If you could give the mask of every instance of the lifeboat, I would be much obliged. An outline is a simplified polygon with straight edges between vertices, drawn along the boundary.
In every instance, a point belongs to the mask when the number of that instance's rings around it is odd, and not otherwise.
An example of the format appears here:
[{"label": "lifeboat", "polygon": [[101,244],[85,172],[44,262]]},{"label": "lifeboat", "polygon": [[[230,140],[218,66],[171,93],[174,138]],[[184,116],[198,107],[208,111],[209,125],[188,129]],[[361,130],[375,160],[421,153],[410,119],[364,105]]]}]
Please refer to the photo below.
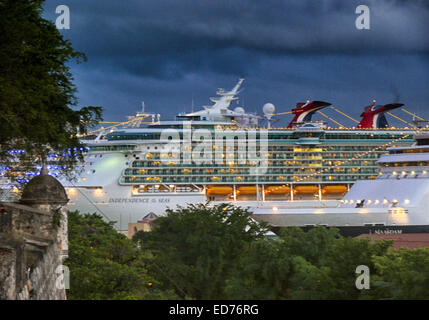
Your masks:
[{"label": "lifeboat", "polygon": [[332,194],[345,193],[349,190],[348,189],[346,186],[342,185],[334,185],[330,186],[324,186],[322,189],[322,194]]},{"label": "lifeboat", "polygon": [[227,195],[233,193],[233,189],[232,187],[224,186],[212,186],[207,189],[207,195]]},{"label": "lifeboat", "polygon": [[[245,195],[250,194],[256,194],[256,186],[243,186],[238,188],[238,193],[241,194]],[[260,193],[262,189],[261,187],[260,187],[259,188]]]},{"label": "lifeboat", "polygon": [[269,186],[265,188],[265,193],[268,194],[286,194],[290,193],[291,188],[287,186]]},{"label": "lifeboat", "polygon": [[314,194],[318,193],[319,189],[317,186],[313,186],[309,185],[311,186],[296,186],[294,189],[294,194]]}]

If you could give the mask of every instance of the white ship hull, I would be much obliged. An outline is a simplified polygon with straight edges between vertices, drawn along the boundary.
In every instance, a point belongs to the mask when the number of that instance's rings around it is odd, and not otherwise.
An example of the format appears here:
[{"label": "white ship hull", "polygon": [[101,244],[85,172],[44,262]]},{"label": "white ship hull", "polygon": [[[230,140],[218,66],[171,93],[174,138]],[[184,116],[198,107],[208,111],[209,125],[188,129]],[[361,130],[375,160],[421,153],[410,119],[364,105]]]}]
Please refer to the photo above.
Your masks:
[{"label": "white ship hull", "polygon": [[[319,225],[342,228],[365,227],[379,228],[394,227],[404,231],[407,226],[413,229],[426,226],[419,232],[429,232],[429,178],[409,178],[407,179],[381,179],[357,181],[337,207],[323,208],[319,206],[312,208],[289,208],[282,206],[277,207],[259,206],[252,209],[256,220],[268,222],[271,226],[284,227],[296,226],[301,227],[308,227]],[[357,203],[365,199],[363,207],[359,207]]]},{"label": "white ship hull", "polygon": [[164,216],[167,209],[177,209],[178,206],[185,207],[189,204],[207,203],[210,205],[215,205],[223,203],[228,203],[245,208],[254,208],[263,205],[268,207],[281,206],[285,208],[312,208],[319,206],[326,208],[332,208],[339,204],[338,200],[315,201],[317,200],[299,201],[235,201],[231,200],[219,201],[209,201],[204,193],[159,193],[143,195],[132,195],[132,186],[120,186],[115,183],[109,186],[104,186],[99,189],[95,188],[91,189],[83,187],[66,187],[67,192],[70,200],[66,207],[70,210],[77,210],[82,213],[96,213],[103,216],[108,221],[115,221],[115,227],[119,230],[127,230],[129,223],[134,223],[141,219],[149,213],[154,213],[158,216]]},{"label": "white ship hull", "polygon": [[115,221],[115,227],[119,230],[127,230],[129,223],[134,223],[141,219],[149,213],[154,213],[159,216],[164,216],[168,208],[174,209],[178,206],[186,206],[192,203],[205,203],[205,194],[160,194],[137,196],[131,195],[131,187],[118,187],[113,193],[109,193],[109,188],[104,188],[102,195],[94,195],[96,191],[80,188],[75,188],[73,192],[68,191],[70,201],[67,206],[69,210],[77,210],[83,213],[96,213],[103,216],[108,221]]}]

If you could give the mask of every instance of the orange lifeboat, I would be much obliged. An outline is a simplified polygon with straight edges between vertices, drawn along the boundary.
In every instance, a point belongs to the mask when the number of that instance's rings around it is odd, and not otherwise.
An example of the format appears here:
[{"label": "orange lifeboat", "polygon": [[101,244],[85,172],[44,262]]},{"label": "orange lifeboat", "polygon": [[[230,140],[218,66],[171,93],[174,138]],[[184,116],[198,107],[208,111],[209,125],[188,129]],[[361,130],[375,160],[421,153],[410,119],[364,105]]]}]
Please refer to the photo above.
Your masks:
[{"label": "orange lifeboat", "polygon": [[281,185],[282,186],[269,186],[265,188],[265,193],[268,194],[286,194],[290,193],[291,188],[290,187]]},{"label": "orange lifeboat", "polygon": [[207,195],[227,195],[233,193],[233,189],[232,187],[224,186],[212,186],[207,189]]},{"label": "orange lifeboat", "polygon": [[319,189],[317,186],[313,186],[309,185],[310,186],[296,186],[294,189],[294,194],[314,194],[318,193]]},{"label": "orange lifeboat", "polygon": [[[243,186],[238,188],[238,194],[248,195],[249,194],[256,194],[256,186]],[[261,192],[262,188],[260,186],[259,188],[259,192]]]},{"label": "orange lifeboat", "polygon": [[346,186],[342,185],[331,185],[329,186],[324,186],[322,189],[322,194],[332,194],[341,193],[345,193],[349,190],[348,189]]}]

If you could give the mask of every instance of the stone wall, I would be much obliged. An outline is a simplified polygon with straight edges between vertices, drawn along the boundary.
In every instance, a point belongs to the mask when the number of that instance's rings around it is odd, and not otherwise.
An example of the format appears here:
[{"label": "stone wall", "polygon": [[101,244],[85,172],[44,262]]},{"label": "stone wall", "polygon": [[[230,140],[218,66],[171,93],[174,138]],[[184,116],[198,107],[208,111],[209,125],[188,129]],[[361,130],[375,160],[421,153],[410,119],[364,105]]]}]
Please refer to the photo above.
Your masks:
[{"label": "stone wall", "polygon": [[9,246],[5,243],[0,243],[0,300],[11,300],[16,298],[16,283],[20,282],[17,276],[16,272],[17,250],[13,247]]},{"label": "stone wall", "polygon": [[0,203],[0,299],[18,300],[25,299],[33,299],[37,300],[46,299],[53,300],[66,299],[66,292],[60,277],[57,268],[61,268],[63,262],[67,255],[68,246],[67,237],[67,215],[65,209],[52,210],[49,206],[36,208],[14,203]]}]

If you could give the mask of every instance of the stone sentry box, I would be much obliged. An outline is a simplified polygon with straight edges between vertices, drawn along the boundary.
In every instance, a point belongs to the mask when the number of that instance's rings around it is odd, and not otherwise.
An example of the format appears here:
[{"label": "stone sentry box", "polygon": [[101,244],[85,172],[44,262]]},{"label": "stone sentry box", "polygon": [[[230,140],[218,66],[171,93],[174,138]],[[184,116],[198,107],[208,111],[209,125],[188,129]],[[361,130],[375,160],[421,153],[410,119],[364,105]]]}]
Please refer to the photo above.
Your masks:
[{"label": "stone sentry box", "polygon": [[58,281],[60,274],[56,272],[58,267],[62,265],[68,254],[67,223],[67,212],[64,206],[68,201],[65,190],[58,180],[49,175],[44,167],[39,176],[34,177],[25,187],[19,203],[0,203],[0,300],[24,300],[28,299],[41,300],[66,299],[66,292],[62,282]]}]

